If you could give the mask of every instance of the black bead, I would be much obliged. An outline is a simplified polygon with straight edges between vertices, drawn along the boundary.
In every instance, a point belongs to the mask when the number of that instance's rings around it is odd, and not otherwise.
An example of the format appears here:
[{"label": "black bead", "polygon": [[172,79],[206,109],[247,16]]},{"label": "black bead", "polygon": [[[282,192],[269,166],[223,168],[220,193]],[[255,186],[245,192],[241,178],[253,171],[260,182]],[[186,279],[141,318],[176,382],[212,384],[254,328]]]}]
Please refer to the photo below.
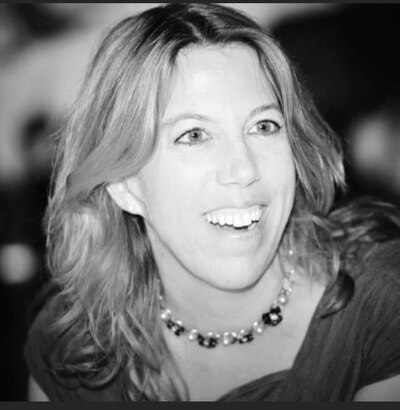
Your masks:
[{"label": "black bead", "polygon": [[240,345],[241,344],[242,344],[250,342],[255,338],[251,335],[247,335],[249,336],[244,336],[238,339]]},{"label": "black bead", "polygon": [[197,338],[198,344],[203,347],[209,348],[213,348],[217,346],[218,342],[219,341],[215,338],[207,336],[205,337],[199,334]]},{"label": "black bead", "polygon": [[269,325],[271,325],[271,320],[269,314],[270,313],[265,313],[262,315],[262,319],[264,323],[264,324]]},{"label": "black bead", "polygon": [[[262,315],[262,319],[264,323],[265,324],[271,326],[275,326],[282,321],[281,308],[278,306],[274,307],[273,307],[267,312]],[[277,316],[275,318],[271,318],[271,315]]]},{"label": "black bead", "polygon": [[173,319],[169,319],[166,323],[167,326],[175,335],[179,336],[185,331],[185,327],[180,325],[172,320]]},{"label": "black bead", "polygon": [[212,348],[216,347],[218,343],[217,339],[211,337],[209,340],[209,347]]},{"label": "black bead", "polygon": [[278,306],[271,308],[269,312],[269,313],[273,313],[280,314],[281,312],[281,308]]},{"label": "black bead", "polygon": [[269,323],[273,326],[276,326],[278,324],[282,321],[282,316],[279,314],[275,314],[277,317],[273,319],[270,318],[271,323]]},{"label": "black bead", "polygon": [[238,338],[238,342],[241,344],[247,343],[252,341],[254,338],[252,331],[248,331],[248,332],[244,334],[240,334]]},{"label": "black bead", "polygon": [[184,331],[185,330],[184,327],[178,325],[174,328],[173,332],[174,330],[175,335],[180,336]]}]

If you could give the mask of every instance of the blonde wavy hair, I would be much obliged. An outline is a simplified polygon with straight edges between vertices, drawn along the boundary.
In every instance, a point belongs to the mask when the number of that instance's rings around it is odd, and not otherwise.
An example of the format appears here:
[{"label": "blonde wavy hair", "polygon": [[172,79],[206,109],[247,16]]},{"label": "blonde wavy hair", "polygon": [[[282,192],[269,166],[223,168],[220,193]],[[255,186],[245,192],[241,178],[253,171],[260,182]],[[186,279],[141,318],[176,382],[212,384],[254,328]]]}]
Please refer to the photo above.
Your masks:
[{"label": "blonde wavy hair", "polygon": [[168,85],[173,74],[177,55],[184,47],[223,46],[237,43],[244,44],[254,50],[273,90],[283,113],[294,158],[297,175],[295,204],[280,249],[296,248],[297,262],[315,278],[335,278],[339,269],[338,256],[331,239],[331,229],[326,216],[334,200],[336,188],[345,186],[340,144],[329,128],[320,117],[301,87],[292,66],[279,45],[264,29],[243,14],[221,5],[205,4],[171,4],[156,7],[122,21],[112,28],[103,39],[89,67],[78,97],[59,139],[58,153],[54,170],[53,191],[47,213],[48,255],[49,268],[59,290],[51,301],[54,320],[50,329],[49,348],[49,362],[56,375],[75,375],[85,387],[102,386],[122,374],[127,398],[133,400],[175,400],[179,398],[176,369],[158,327],[157,281],[158,273],[142,217],[123,212],[111,199],[106,188],[111,183],[131,176],[145,164],[157,143],[158,127],[168,93]]}]

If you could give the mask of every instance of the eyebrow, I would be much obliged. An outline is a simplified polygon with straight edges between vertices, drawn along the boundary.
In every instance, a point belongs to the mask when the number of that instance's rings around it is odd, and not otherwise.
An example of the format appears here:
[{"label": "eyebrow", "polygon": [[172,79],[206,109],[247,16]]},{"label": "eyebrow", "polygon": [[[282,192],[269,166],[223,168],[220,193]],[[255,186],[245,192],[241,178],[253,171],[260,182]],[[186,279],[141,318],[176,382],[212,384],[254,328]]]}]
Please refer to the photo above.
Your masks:
[{"label": "eyebrow", "polygon": [[205,115],[200,114],[196,113],[192,113],[188,112],[189,113],[183,113],[162,122],[162,125],[166,127],[170,127],[176,124],[177,122],[188,119],[193,119],[202,121],[215,122],[212,118]]},{"label": "eyebrow", "polygon": [[[178,114],[178,115],[167,120],[162,122],[162,126],[169,127],[173,126],[180,121],[188,119],[192,119],[214,123],[217,121],[208,116],[196,113],[187,112],[187,113]],[[265,104],[255,108],[249,114],[246,119],[247,121],[252,117],[265,111],[274,110],[282,113],[278,105],[272,103],[270,104]]]},{"label": "eyebrow", "polygon": [[252,110],[247,117],[246,120],[247,121],[252,117],[265,111],[273,110],[278,111],[281,115],[282,113],[282,112],[280,108],[277,104],[273,103],[269,104],[266,104],[258,107]]}]

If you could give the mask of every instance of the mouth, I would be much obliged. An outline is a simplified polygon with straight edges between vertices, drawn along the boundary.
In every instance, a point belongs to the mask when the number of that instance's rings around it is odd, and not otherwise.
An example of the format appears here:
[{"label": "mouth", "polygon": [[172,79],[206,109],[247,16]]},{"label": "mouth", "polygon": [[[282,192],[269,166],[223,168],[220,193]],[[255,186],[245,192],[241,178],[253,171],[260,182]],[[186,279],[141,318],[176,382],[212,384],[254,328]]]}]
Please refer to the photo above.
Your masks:
[{"label": "mouth", "polygon": [[209,212],[204,215],[204,219],[210,224],[215,227],[224,230],[234,232],[244,232],[253,230],[258,224],[263,214],[263,207],[258,205],[243,209],[232,208],[226,209],[220,209],[215,211]]}]

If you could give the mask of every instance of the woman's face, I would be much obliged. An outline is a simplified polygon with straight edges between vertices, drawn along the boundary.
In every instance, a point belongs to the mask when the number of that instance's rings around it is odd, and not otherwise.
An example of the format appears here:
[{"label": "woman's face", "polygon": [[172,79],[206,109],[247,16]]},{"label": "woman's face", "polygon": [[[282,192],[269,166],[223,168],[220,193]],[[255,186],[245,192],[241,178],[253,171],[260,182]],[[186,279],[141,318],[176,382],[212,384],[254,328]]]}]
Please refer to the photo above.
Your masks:
[{"label": "woman's face", "polygon": [[274,256],[292,208],[295,189],[295,169],[282,114],[273,93],[262,72],[256,54],[245,46],[236,45],[222,48],[203,47],[186,49],[179,54],[171,91],[160,126],[158,146],[148,164],[136,175],[127,181],[128,190],[132,195],[132,201],[140,201],[154,252],[161,274],[191,276],[219,289],[239,290],[253,286],[268,267]]}]

